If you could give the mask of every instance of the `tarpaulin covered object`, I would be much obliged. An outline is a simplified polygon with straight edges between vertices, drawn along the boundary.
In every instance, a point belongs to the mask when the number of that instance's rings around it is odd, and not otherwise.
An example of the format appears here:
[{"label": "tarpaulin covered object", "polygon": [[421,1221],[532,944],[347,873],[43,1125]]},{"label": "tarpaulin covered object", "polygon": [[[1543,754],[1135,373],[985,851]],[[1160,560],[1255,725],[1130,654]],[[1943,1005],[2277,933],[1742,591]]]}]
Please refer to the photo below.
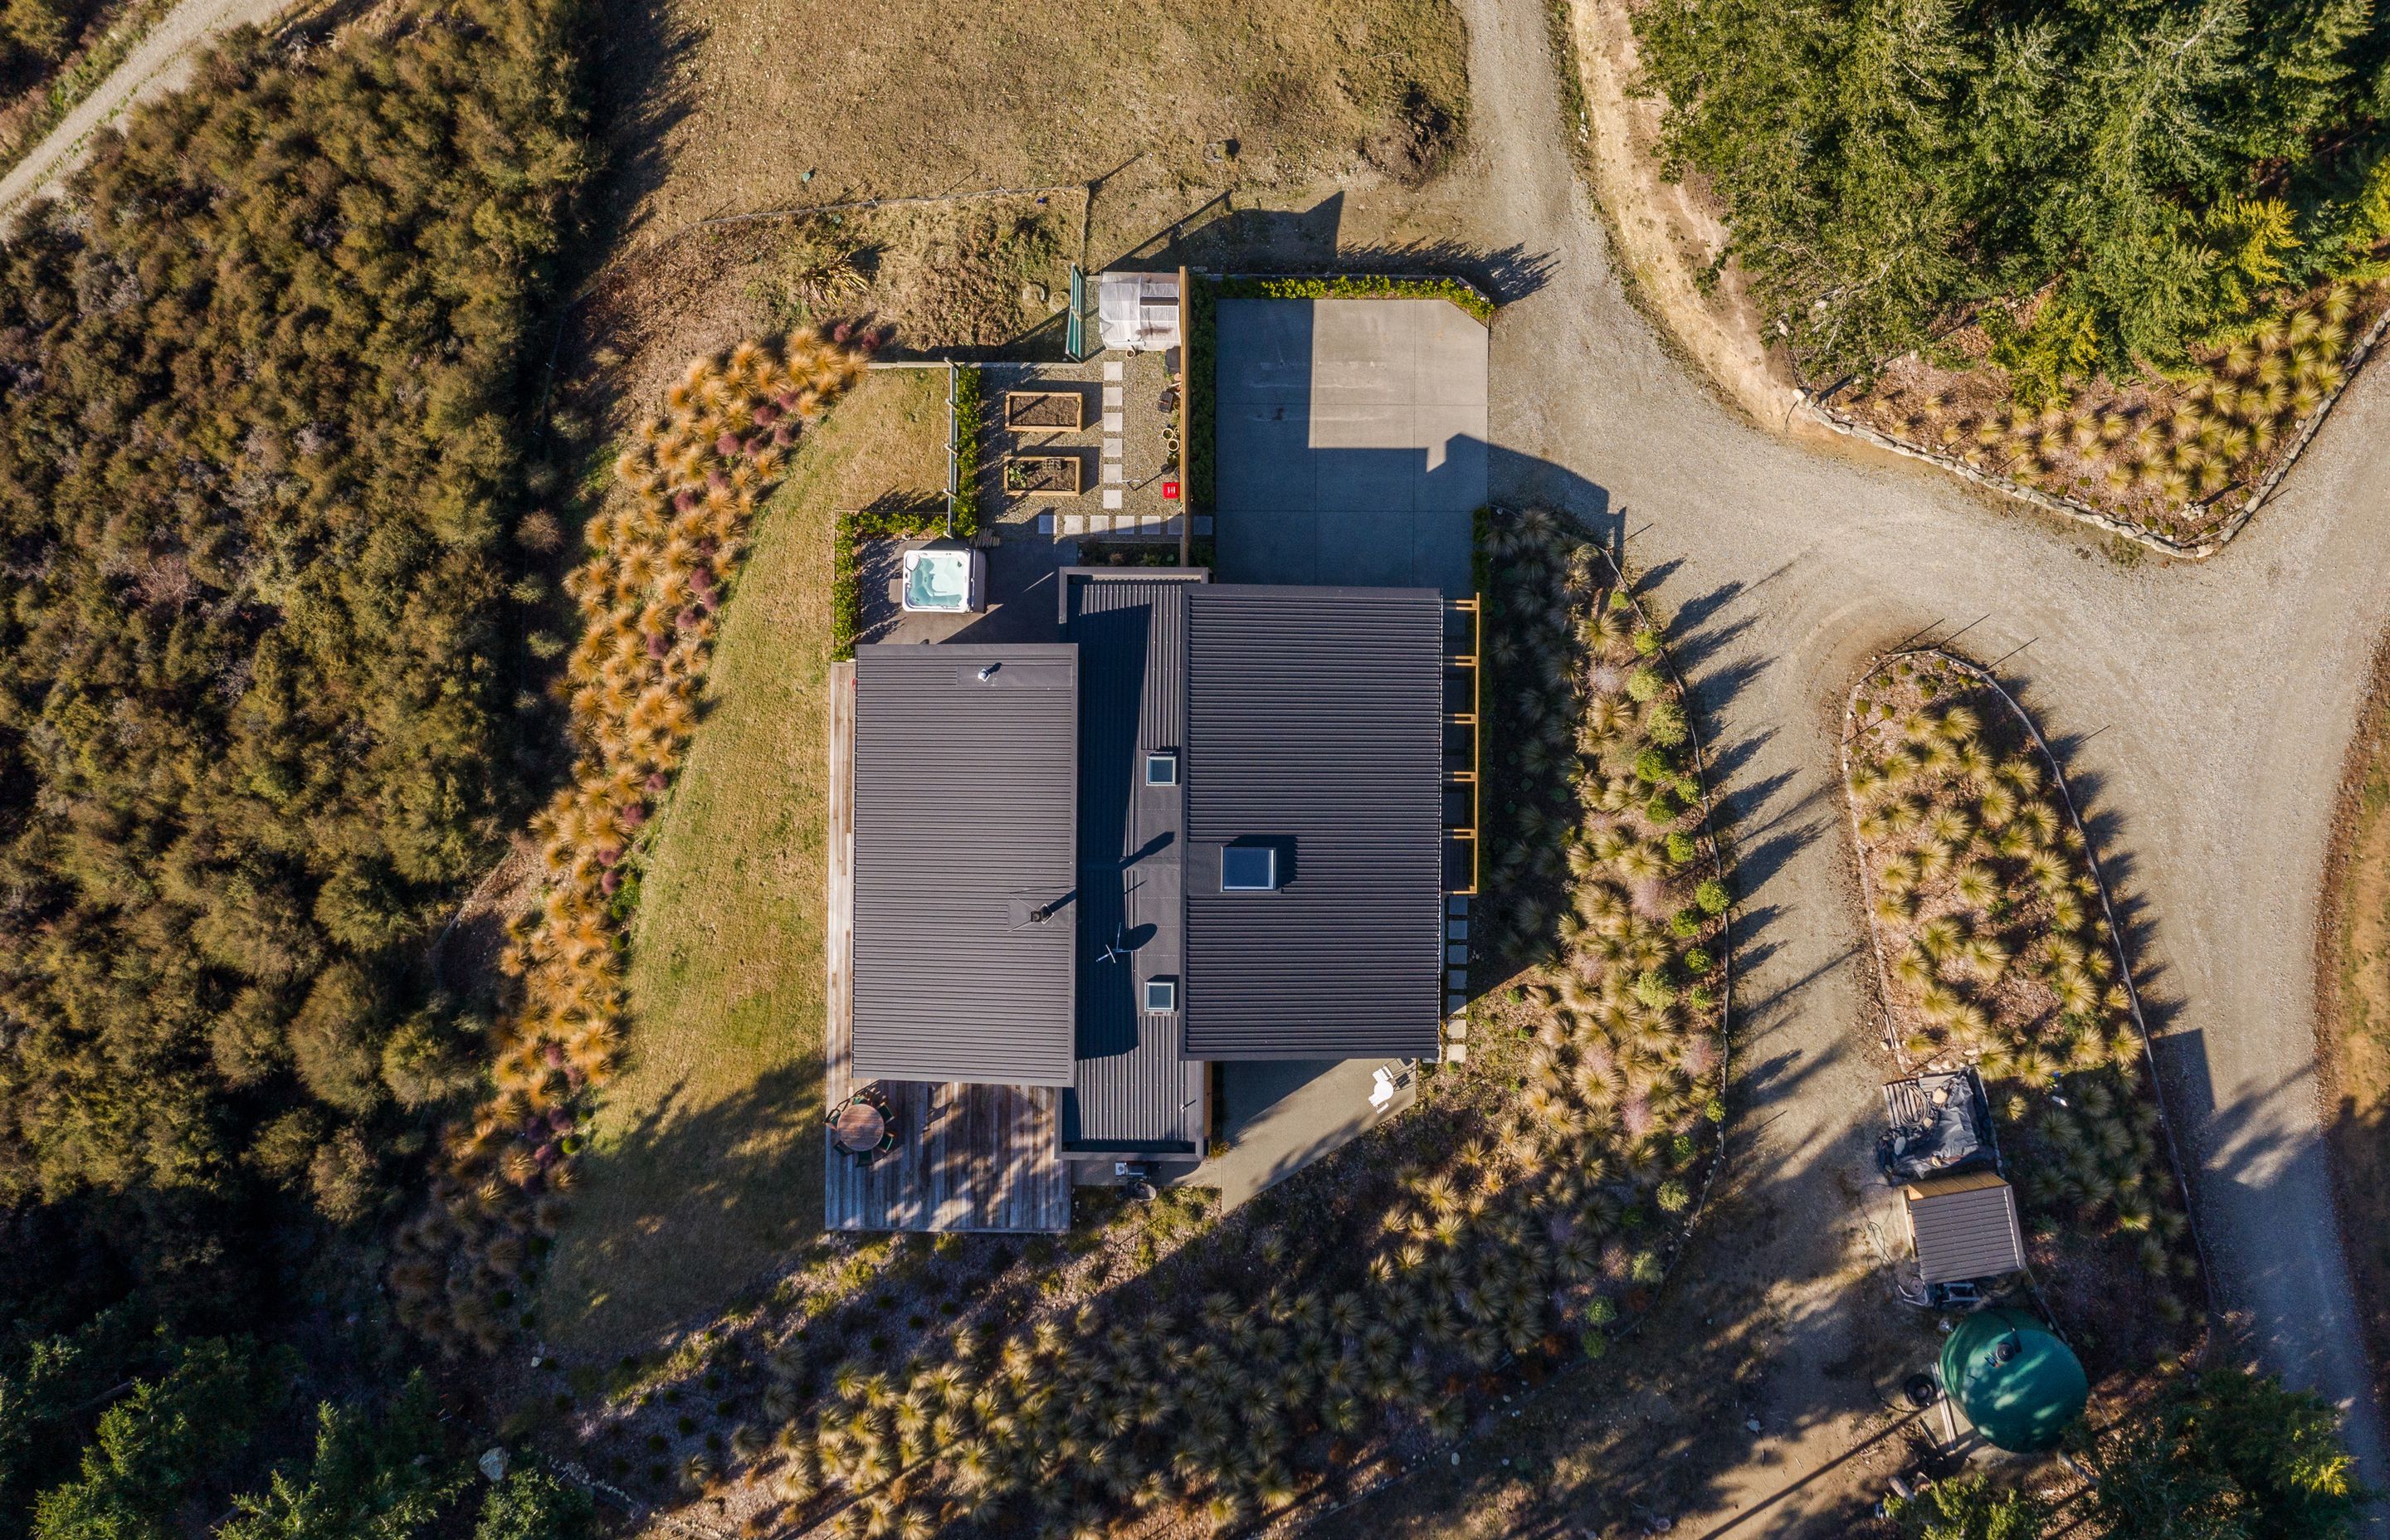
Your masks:
[{"label": "tarpaulin covered object", "polygon": [[1099,328],[1104,348],[1143,352],[1160,351],[1178,345],[1181,340],[1179,285],[1176,275],[1110,272],[1099,276]]}]

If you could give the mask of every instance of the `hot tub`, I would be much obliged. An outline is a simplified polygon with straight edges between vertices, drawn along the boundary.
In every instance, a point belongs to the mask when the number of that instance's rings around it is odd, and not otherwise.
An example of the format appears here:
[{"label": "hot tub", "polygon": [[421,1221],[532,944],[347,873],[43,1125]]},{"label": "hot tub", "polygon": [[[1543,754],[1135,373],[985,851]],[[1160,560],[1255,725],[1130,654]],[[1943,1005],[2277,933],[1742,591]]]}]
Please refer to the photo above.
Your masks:
[{"label": "hot tub", "polygon": [[957,613],[981,611],[984,607],[984,554],[970,548],[932,546],[907,551],[904,554],[901,590],[902,608],[905,611]]}]

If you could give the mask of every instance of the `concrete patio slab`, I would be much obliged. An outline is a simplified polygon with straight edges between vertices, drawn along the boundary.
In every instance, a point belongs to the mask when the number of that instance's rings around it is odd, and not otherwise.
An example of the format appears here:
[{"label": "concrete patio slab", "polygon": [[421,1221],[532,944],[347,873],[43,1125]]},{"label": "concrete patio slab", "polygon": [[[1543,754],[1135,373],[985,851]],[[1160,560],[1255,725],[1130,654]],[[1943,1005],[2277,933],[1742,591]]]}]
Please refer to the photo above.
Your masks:
[{"label": "concrete patio slab", "polygon": [[[1364,1059],[1343,1060],[1230,1061],[1220,1066],[1221,1131],[1227,1149],[1173,1184],[1218,1188],[1223,1210],[1234,1209],[1267,1187],[1324,1157],[1415,1103],[1418,1072],[1398,1059]],[[1369,1105],[1375,1071],[1382,1066],[1395,1078],[1395,1094],[1381,1107]]]},{"label": "concrete patio slab", "polygon": [[1471,515],[1486,500],[1487,330],[1462,310],[1437,300],[1229,301],[1219,305],[1214,346],[1218,540],[1215,567],[1221,581],[1437,586],[1455,598],[1471,593]]}]

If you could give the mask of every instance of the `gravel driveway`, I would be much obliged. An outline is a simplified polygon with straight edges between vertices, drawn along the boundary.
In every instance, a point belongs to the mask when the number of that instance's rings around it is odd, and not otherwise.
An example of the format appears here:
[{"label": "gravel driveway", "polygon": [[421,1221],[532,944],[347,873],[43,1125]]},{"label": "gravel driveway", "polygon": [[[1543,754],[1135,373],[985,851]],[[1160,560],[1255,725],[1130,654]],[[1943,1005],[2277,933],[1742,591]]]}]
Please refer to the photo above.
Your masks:
[{"label": "gravel driveway", "polygon": [[1870,652],[1922,632],[1962,637],[2036,712],[2091,808],[2102,855],[2136,927],[2167,1085],[2226,1303],[2247,1313],[2268,1364],[2344,1406],[2367,1483],[2390,1486],[2325,1168],[2314,1056],[2312,945],[2333,794],[2390,599],[2390,375],[2377,366],[2354,386],[2280,496],[2224,554],[2203,565],[2117,560],[2074,525],[1975,495],[1919,468],[1796,448],[1745,423],[1668,356],[1625,297],[1565,147],[1542,0],[1460,0],[1471,27],[1473,157],[1454,180],[1475,184],[1480,240],[1550,260],[1548,282],[1497,319],[1491,357],[1491,494],[1497,503],[1553,503],[1634,535],[1629,550],[1677,612],[1697,692],[1715,723],[1741,847],[1746,907],[1739,1155],[1768,1190],[1781,1348],[1767,1380],[1771,1459],[1740,1470],[1691,1532],[1780,1533],[1805,1509],[1798,1493],[1742,1526],[1729,1521],[1833,1457],[1876,1403],[1877,1388],[1852,1384],[1864,1315],[1894,1308],[1862,1277],[1876,1075],[1865,1041],[1871,984],[1832,766],[1843,697]]},{"label": "gravel driveway", "polygon": [[287,6],[290,0],[186,0],[160,21],[107,80],[86,98],[0,181],[0,230],[4,230],[19,203],[71,171],[80,162],[91,135],[130,106],[186,83],[197,47],[209,39],[241,24],[267,25]]},{"label": "gravel driveway", "polygon": [[[1460,0],[1471,25],[1473,148],[1454,179],[1471,186],[1478,237],[1550,262],[1546,286],[1503,312],[1492,334],[1489,482],[1496,501],[1552,504],[1636,533],[1630,550],[1677,611],[1698,692],[1715,726],[1745,874],[1741,1161],[1766,1176],[1778,1352],[1754,1419],[1769,1430],[1773,1458],[1735,1471],[1691,1533],[1783,1531],[1807,1500],[1783,1490],[1839,1454],[1876,1400],[1846,1369],[1869,1314],[1891,1308],[1858,1280],[1876,1075],[1862,1041],[1870,989],[1831,766],[1843,694],[1871,651],[1930,629],[1988,659],[2038,715],[2095,808],[2104,859],[2140,930],[2140,962],[2164,1033],[2161,1053],[2226,1303],[2249,1314],[2269,1363],[2345,1406],[2367,1482],[2390,1488],[2390,1474],[2336,1237],[2313,1066],[2313,937],[2332,799],[2390,590],[2390,375],[2377,366],[2353,387],[2280,497],[2225,554],[2202,566],[2115,563],[2079,531],[2029,511],[1989,505],[1921,469],[1797,449],[1744,423],[1669,358],[1625,296],[1565,149],[1541,0]],[[185,0],[108,82],[0,184],[0,216],[74,163],[90,134],[133,101],[181,83],[196,44],[236,24],[272,20],[280,0]]]}]

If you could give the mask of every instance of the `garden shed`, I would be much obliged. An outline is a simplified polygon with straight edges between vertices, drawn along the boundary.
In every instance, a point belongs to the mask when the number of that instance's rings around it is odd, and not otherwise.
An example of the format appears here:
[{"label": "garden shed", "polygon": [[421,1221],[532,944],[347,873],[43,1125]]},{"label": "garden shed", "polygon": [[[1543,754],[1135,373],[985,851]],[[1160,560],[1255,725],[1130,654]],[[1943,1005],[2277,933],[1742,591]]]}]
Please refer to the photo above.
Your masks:
[{"label": "garden shed", "polygon": [[1903,1193],[1921,1281],[1929,1285],[1983,1278],[2023,1270],[2025,1261],[2012,1187],[1994,1171],[1977,1171],[1921,1178],[1904,1185]]}]

